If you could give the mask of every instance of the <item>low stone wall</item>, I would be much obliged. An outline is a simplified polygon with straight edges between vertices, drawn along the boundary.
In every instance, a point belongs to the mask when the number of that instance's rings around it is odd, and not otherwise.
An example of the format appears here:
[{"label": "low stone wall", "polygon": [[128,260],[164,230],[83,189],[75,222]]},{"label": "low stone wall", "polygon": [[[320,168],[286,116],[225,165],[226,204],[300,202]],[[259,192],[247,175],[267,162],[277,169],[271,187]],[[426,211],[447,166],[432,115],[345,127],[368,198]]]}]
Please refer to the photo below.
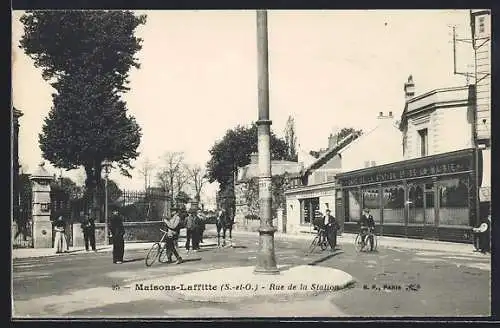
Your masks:
[{"label": "low stone wall", "polygon": [[[160,229],[164,229],[166,225],[161,221],[151,221],[147,222],[124,222],[125,233],[124,238],[125,242],[148,242],[159,241],[162,236]],[[80,247],[84,246],[84,238],[80,223],[75,223],[73,226],[73,247]],[[96,229],[95,233],[97,245],[104,245],[106,240],[105,235],[105,223],[96,223]]]}]

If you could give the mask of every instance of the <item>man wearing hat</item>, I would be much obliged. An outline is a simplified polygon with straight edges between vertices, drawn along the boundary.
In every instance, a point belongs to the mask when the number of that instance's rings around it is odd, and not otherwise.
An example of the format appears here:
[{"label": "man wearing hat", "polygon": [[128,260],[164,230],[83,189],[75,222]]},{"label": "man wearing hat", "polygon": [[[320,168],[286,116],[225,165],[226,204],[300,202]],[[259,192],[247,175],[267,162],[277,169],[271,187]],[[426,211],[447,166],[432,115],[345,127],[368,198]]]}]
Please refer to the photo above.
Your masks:
[{"label": "man wearing hat", "polygon": [[339,226],[335,218],[331,214],[331,213],[330,209],[326,209],[326,213],[323,219],[324,219],[324,224],[326,231],[327,235],[327,239],[332,251],[336,250],[337,240],[337,232],[340,227]]},{"label": "man wearing hat", "polygon": [[192,247],[193,251],[196,251],[197,237],[197,232],[196,211],[196,210],[192,208],[188,210],[188,215],[186,219],[186,242],[185,247],[187,252],[189,253],[190,249],[190,245]]},{"label": "man wearing hat", "polygon": [[113,245],[113,263],[117,264],[121,264],[123,262],[124,250],[124,237],[125,231],[122,218],[119,214],[118,210],[114,209],[112,213],[110,224],[110,229],[112,237]]},{"label": "man wearing hat", "polygon": [[93,218],[88,214],[86,214],[85,217],[84,221],[81,225],[82,230],[84,235],[84,239],[86,251],[89,251],[89,244],[91,245],[90,246],[93,251],[97,251],[96,249],[95,234],[95,223]]},{"label": "man wearing hat", "polygon": [[178,209],[172,209],[172,216],[170,219],[165,217],[164,221],[167,227],[167,232],[166,245],[168,262],[171,263],[172,261],[172,253],[176,257],[177,261],[177,265],[182,263],[182,259],[178,253],[177,248],[177,242],[179,234],[181,221],[180,214]]}]

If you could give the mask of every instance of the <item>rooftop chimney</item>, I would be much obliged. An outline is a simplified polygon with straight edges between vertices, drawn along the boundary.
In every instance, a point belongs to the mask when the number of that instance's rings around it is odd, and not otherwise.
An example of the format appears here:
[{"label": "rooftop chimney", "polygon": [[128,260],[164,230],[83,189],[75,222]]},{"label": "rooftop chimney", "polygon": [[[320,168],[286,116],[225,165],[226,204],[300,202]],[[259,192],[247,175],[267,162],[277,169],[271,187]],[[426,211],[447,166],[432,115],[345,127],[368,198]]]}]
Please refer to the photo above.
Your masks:
[{"label": "rooftop chimney", "polygon": [[255,152],[251,154],[250,157],[250,164],[258,164],[258,153]]},{"label": "rooftop chimney", "polygon": [[392,117],[393,115],[392,111],[389,111],[389,117]]},{"label": "rooftop chimney", "polygon": [[338,142],[338,138],[336,134],[334,135],[335,134],[330,134],[330,135],[328,139],[328,149],[330,149],[336,146]]},{"label": "rooftop chimney", "polygon": [[408,78],[407,82],[404,84],[405,100],[407,101],[414,97],[415,93],[415,87],[412,76],[411,74]]}]

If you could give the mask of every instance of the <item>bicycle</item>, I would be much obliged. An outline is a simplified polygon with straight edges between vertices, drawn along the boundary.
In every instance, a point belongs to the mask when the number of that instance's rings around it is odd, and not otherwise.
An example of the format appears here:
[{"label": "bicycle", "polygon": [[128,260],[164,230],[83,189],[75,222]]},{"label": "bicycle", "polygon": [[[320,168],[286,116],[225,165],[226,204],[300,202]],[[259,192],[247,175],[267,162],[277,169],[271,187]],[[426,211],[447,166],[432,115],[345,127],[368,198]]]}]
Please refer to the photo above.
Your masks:
[{"label": "bicycle", "polygon": [[[366,233],[358,232],[358,233],[355,239],[354,245],[357,252],[360,252],[366,249],[364,248],[371,245],[370,244],[367,240],[371,237],[373,240],[373,250],[371,251],[376,251],[378,246],[378,238],[376,234],[374,233],[374,229],[369,229]],[[364,239],[365,241],[363,241],[363,236],[365,237]]]},{"label": "bicycle", "polygon": [[155,242],[151,247],[149,250],[145,259],[145,263],[147,267],[149,267],[154,264],[158,259],[160,263],[164,263],[168,262],[168,251],[166,245],[165,239],[167,235],[167,231],[166,231],[162,229],[159,230],[163,233],[162,237],[159,242]]},{"label": "bicycle", "polygon": [[326,230],[322,228],[318,228],[316,236],[313,239],[308,249],[308,253],[312,253],[316,248],[318,246],[320,246],[321,250],[326,250],[328,246],[328,241],[326,235]]}]

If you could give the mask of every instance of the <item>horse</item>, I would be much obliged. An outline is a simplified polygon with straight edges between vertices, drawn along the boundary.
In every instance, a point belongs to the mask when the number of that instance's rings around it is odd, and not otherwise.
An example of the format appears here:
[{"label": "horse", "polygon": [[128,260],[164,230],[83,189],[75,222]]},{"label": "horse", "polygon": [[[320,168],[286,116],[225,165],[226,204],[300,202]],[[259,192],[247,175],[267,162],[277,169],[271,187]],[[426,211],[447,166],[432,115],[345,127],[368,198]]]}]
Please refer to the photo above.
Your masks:
[{"label": "horse", "polygon": [[218,214],[216,222],[217,234],[217,247],[221,247],[220,239],[221,235],[221,230],[222,232],[222,237],[223,239],[222,246],[223,248],[226,244],[226,231],[230,232],[229,233],[229,240],[231,248],[232,246],[232,229],[234,222],[234,220],[231,215],[230,217],[224,210],[220,210]]}]

